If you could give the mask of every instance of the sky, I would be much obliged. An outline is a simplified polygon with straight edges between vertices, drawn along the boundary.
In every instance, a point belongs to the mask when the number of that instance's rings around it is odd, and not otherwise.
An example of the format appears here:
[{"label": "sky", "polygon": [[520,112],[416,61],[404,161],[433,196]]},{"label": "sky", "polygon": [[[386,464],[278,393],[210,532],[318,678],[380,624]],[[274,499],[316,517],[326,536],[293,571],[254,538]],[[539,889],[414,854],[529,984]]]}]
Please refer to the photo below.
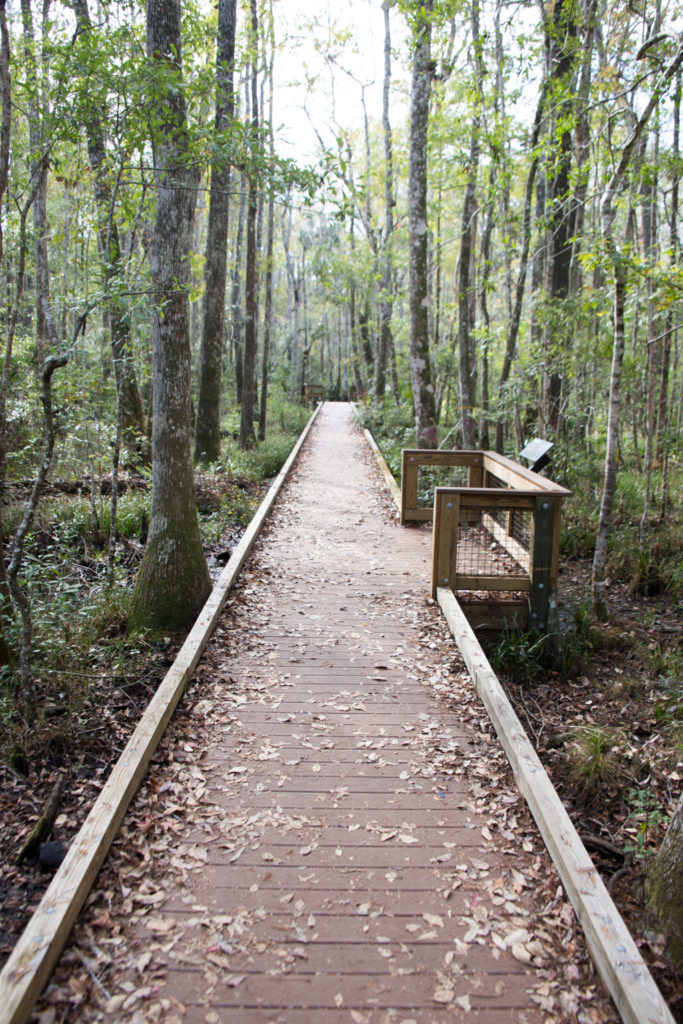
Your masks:
[{"label": "sky", "polygon": [[[274,121],[277,132],[277,146],[281,154],[306,163],[313,162],[319,150],[316,130],[328,144],[334,139],[334,122],[341,128],[363,131],[362,84],[365,88],[368,116],[380,122],[382,114],[384,19],[380,0],[347,0],[331,4],[328,0],[312,5],[301,0],[276,0],[274,5],[276,39],[279,45],[274,68],[275,84],[275,102]],[[392,61],[392,74],[395,78],[392,117],[400,115],[401,82],[405,77],[400,56]],[[405,31],[403,19],[392,11],[392,47],[396,50],[404,49]]]}]

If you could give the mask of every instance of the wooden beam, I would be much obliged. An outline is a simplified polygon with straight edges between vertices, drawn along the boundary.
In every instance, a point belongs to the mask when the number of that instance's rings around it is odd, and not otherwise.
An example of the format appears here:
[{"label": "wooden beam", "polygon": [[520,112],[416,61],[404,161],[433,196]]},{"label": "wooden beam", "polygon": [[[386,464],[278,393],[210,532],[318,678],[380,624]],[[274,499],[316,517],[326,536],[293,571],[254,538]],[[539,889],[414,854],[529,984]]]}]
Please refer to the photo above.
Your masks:
[{"label": "wooden beam", "polygon": [[483,466],[483,454],[479,451],[424,449],[404,449],[403,451],[410,463],[414,463],[417,467],[422,466],[456,467],[461,466],[472,467]]},{"label": "wooden beam", "polygon": [[480,697],[485,705],[510,762],[518,785],[534,817],[583,929],[595,964],[618,1009],[625,1024],[674,1024],[674,1020],[641,955],[579,837],[566,811],[452,592],[445,588],[438,588],[437,598]]},{"label": "wooden beam", "polygon": [[531,470],[519,465],[512,460],[493,451],[484,451],[484,469],[517,490],[531,487],[539,490],[552,491],[558,496],[563,498],[571,496],[571,491]]},{"label": "wooden beam", "polygon": [[369,444],[389,489],[400,516],[401,512],[401,492],[397,484],[371,433],[365,428],[364,434]]},{"label": "wooden beam", "polygon": [[527,593],[530,589],[530,581],[528,576],[496,576],[453,574],[452,578],[451,587],[454,591],[463,590],[500,591],[517,591]]},{"label": "wooden beam", "polygon": [[151,701],[80,830],[71,843],[66,856],[0,974],[0,1024],[24,1024],[50,975],[100,868],[131,800],[143,780],[146,770],[214,628],[232,586],[257,537],[272,506],[322,406],[318,406],[232,555],[181,649]]},{"label": "wooden beam", "polygon": [[536,500],[533,522],[533,533],[530,570],[531,581],[530,598],[530,619],[532,627],[544,632],[547,628],[551,594],[551,567],[553,547],[553,535],[554,513],[553,504],[547,495],[540,495]]},{"label": "wooden beam", "polygon": [[435,600],[437,588],[445,586],[453,588],[455,582],[460,513],[460,495],[441,488],[436,488],[434,494],[432,550],[431,595]]}]

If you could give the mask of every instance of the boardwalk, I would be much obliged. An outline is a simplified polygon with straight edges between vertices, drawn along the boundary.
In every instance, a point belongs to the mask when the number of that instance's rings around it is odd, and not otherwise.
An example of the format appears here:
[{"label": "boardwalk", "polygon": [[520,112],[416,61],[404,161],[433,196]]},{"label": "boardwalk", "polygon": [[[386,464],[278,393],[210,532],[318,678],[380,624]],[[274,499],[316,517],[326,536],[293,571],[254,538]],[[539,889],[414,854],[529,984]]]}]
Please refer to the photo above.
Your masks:
[{"label": "boardwalk", "polygon": [[[61,1019],[208,1024],[333,1024],[413,1024],[444,1021],[527,1022],[615,1019],[596,989],[575,922],[434,606],[427,601],[431,537],[427,528],[398,528],[348,405],[326,405],[208,650],[179,717],[165,740],[40,1009]],[[78,1016],[63,1016],[68,999]]]}]

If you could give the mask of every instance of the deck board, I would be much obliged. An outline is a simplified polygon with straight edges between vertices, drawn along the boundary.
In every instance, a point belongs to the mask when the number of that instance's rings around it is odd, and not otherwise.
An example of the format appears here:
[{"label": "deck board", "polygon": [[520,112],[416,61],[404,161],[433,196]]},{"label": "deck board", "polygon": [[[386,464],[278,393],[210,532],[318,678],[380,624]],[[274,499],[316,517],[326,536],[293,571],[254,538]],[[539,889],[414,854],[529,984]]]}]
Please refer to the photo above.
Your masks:
[{"label": "deck board", "polygon": [[[165,739],[56,977],[55,990],[76,972],[79,949],[101,968],[101,987],[87,983],[79,1021],[155,1021],[213,1024],[349,1024],[434,1024],[464,1020],[488,1024],[536,1024],[561,1017],[561,989],[582,988],[597,1021],[615,1020],[610,1003],[598,994],[581,940],[573,934],[565,965],[557,961],[557,932],[546,934],[542,903],[558,884],[467,679],[455,648],[434,642],[437,610],[428,602],[431,538],[427,527],[400,528],[390,512],[381,478],[347,405],[325,405],[207,650],[180,719]],[[540,943],[536,963],[523,963],[511,948],[524,934]],[[116,920],[114,935],[98,929],[104,907]]]}]

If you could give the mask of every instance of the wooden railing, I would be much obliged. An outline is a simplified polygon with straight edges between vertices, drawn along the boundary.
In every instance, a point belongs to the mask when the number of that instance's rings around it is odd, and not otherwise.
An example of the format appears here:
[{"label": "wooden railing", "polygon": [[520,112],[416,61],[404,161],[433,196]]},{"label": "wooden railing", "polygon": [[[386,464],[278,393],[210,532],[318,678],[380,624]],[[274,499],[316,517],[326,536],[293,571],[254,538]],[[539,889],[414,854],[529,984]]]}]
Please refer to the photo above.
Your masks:
[{"label": "wooden railing", "polygon": [[[402,462],[401,522],[433,520],[432,598],[441,586],[456,592],[494,592],[501,600],[505,591],[526,595],[529,624],[542,631],[547,629],[551,597],[557,583],[559,556],[561,503],[570,494],[568,490],[494,452],[404,450]],[[431,507],[425,504],[425,488],[420,489],[419,474],[421,467],[438,467],[444,471],[460,467],[467,473],[467,486],[434,487]]]},{"label": "wooden railing", "polygon": [[304,401],[306,405],[311,405],[317,402],[324,402],[326,393],[324,384],[304,384]]}]

